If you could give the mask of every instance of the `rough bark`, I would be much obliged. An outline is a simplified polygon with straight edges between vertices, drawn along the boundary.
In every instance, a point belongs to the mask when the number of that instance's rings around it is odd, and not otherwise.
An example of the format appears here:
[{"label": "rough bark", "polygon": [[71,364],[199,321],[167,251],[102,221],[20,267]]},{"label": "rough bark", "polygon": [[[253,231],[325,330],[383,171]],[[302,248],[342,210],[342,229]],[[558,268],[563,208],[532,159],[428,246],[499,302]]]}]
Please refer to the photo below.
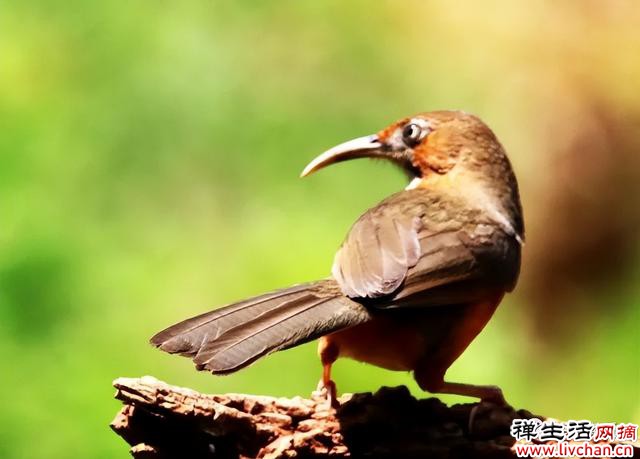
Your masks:
[{"label": "rough bark", "polygon": [[169,385],[151,377],[136,378],[120,378],[115,381],[116,397],[125,404],[112,423],[113,430],[131,445],[131,454],[137,458],[326,458],[330,457],[405,458],[515,458],[512,448],[514,441],[508,432],[512,419],[535,417],[527,411],[488,404],[465,404],[448,407],[435,398],[418,400],[411,396],[406,387],[384,388],[375,393],[347,395],[340,398],[341,406],[335,411],[318,395],[308,399],[297,397],[290,399],[240,394],[206,395],[193,390]]}]

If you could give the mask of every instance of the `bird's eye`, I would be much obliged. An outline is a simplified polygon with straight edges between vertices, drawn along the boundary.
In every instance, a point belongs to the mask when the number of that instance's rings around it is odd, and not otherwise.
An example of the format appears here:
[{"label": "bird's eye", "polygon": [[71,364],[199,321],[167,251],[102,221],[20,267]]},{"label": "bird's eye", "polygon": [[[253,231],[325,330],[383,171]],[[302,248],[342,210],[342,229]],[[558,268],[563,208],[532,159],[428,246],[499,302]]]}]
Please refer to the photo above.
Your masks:
[{"label": "bird's eye", "polygon": [[403,128],[402,132],[402,136],[403,140],[407,146],[412,147],[416,145],[420,142],[424,136],[426,132],[422,127],[415,123],[409,123]]}]

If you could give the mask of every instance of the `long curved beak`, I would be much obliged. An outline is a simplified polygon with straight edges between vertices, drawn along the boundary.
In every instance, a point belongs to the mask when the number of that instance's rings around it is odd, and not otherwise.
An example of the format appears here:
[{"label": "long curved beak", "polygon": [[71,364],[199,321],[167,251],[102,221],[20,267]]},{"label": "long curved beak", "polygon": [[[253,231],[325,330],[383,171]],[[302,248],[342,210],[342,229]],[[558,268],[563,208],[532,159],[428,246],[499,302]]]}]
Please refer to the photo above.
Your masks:
[{"label": "long curved beak", "polygon": [[385,150],[384,144],[380,142],[377,135],[370,135],[351,140],[338,145],[326,151],[315,158],[305,167],[300,176],[305,177],[329,165],[336,163],[353,159],[368,157],[382,157],[388,154]]}]

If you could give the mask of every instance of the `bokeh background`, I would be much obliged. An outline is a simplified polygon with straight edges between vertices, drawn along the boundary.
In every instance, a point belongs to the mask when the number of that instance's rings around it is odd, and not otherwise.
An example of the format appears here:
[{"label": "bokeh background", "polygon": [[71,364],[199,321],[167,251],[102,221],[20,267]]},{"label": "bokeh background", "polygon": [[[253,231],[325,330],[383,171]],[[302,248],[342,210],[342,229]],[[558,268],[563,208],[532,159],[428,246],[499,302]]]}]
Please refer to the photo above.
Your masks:
[{"label": "bokeh background", "polygon": [[[110,383],[115,377],[151,374],[172,383],[211,392],[249,392],[288,396],[310,393],[320,372],[313,344],[272,356],[233,376],[217,377],[195,372],[189,360],[163,354],[146,344],[151,334],[174,322],[237,299],[327,275],[336,249],[356,216],[405,184],[403,175],[387,164],[361,161],[339,165],[303,181],[297,176],[308,160],[336,143],[375,131],[398,118],[423,110],[454,108],[476,113],[492,126],[508,150],[520,181],[528,231],[520,288],[500,307],[494,320],[448,373],[451,380],[501,385],[512,404],[562,419],[625,422],[640,421],[640,8],[634,0],[566,2],[337,1],[315,2],[184,1],[179,3],[135,0],[129,2],[25,1],[4,3],[0,16],[0,456],[4,458],[126,457],[128,448],[107,427],[118,408]],[[342,392],[371,391],[382,385],[406,384],[419,394],[411,376],[340,360],[334,372]]]}]

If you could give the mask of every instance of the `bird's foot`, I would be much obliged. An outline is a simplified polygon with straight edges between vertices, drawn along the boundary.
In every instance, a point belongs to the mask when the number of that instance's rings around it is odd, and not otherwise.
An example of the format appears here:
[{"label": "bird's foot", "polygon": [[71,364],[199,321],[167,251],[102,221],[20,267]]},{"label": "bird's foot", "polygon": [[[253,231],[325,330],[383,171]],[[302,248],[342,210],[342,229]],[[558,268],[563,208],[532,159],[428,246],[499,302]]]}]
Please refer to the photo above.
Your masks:
[{"label": "bird's foot", "polygon": [[508,405],[500,388],[492,385],[475,385],[450,382],[441,382],[435,390],[429,389],[428,390],[433,393],[451,394],[477,398],[481,400],[481,402],[489,402],[498,405]]},{"label": "bird's foot", "polygon": [[501,389],[497,386],[481,386],[482,390],[481,398],[481,403],[485,402],[490,403],[501,406],[508,405]]},{"label": "bird's foot", "polygon": [[443,381],[437,384],[433,392],[459,395],[477,398],[481,400],[470,410],[468,425],[468,430],[471,434],[476,430],[474,427],[477,419],[480,414],[488,413],[499,407],[507,407],[509,406],[504,397],[502,390],[498,386],[484,385],[475,385]]},{"label": "bird's foot", "polygon": [[315,392],[314,393],[314,399],[317,395],[317,397],[323,399],[332,408],[339,408],[339,403],[337,397],[337,388],[335,382],[331,380],[325,381],[322,378],[319,382]]},{"label": "bird's foot", "polygon": [[511,406],[507,402],[501,389],[496,386],[481,386],[482,391],[483,393],[478,403],[470,410],[468,425],[468,430],[471,435],[477,430],[474,428],[476,420],[485,413],[490,412],[500,407],[507,407]]}]

